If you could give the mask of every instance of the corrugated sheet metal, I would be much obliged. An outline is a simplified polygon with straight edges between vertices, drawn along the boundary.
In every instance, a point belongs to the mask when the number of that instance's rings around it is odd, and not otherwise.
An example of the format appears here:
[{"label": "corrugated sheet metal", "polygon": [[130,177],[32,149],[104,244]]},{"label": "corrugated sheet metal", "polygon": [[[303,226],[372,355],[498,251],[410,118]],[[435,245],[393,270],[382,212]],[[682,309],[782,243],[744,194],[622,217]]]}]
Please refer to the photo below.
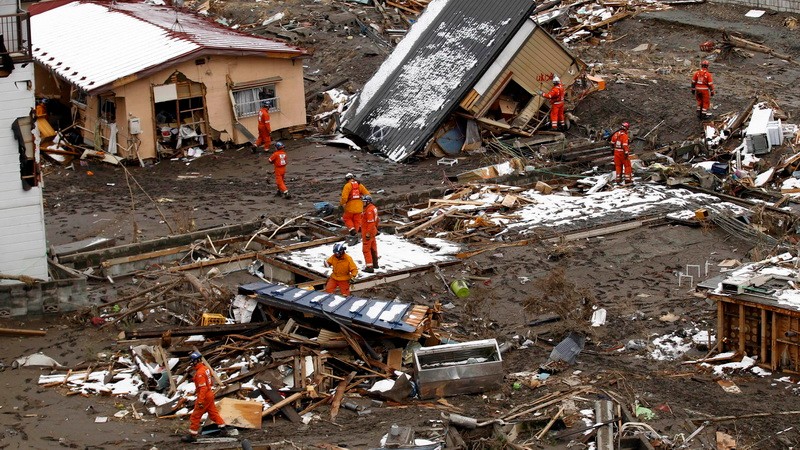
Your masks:
[{"label": "corrugated sheet metal", "polygon": [[536,7],[532,0],[504,0],[500,8],[496,3],[483,0],[433,0],[411,29],[408,34],[367,84],[343,116],[341,128],[364,139],[392,160],[402,162],[422,147],[436,128],[454,109],[473,83],[487,68]]},{"label": "corrugated sheet metal", "polygon": [[90,92],[117,80],[169,62],[196,52],[200,54],[205,51],[241,53],[246,52],[305,54],[303,50],[283,43],[231,30],[190,13],[177,11],[169,7],[149,5],[145,3],[74,2],[52,9],[32,14],[31,21],[34,58],[73,84]]},{"label": "corrugated sheet metal", "polygon": [[239,286],[238,293],[245,295],[255,295],[258,301],[267,305],[336,320],[345,323],[400,334],[416,334],[428,310],[428,307],[390,300],[379,300],[350,296],[346,297],[339,295],[325,293],[324,291],[311,291],[279,284],[264,282],[257,282]]}]

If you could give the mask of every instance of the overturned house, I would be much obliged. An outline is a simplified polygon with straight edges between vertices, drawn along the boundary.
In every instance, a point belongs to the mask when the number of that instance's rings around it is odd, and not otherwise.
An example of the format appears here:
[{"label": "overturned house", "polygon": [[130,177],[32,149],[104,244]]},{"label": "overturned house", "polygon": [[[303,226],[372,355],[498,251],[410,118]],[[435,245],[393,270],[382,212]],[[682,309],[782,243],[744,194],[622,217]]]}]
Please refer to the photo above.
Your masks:
[{"label": "overturned house", "polygon": [[401,162],[423,149],[441,156],[481,147],[480,130],[502,133],[510,131],[529,136],[529,123],[535,128],[546,119],[539,111],[545,101],[539,92],[549,90],[554,76],[558,76],[567,88],[582,74],[585,65],[530,18],[536,7],[531,1],[517,0],[507,2],[502,9],[482,1],[433,0],[408,33],[351,104],[341,119],[341,129],[361,139],[393,161]]},{"label": "overturned house", "polygon": [[65,140],[127,159],[147,159],[172,155],[184,148],[214,149],[214,142],[244,143],[252,138],[251,130],[257,130],[256,115],[264,100],[270,105],[272,131],[305,126],[305,112],[302,59],[308,54],[305,50],[276,41],[233,30],[183,10],[137,2],[106,2],[74,1],[32,5],[31,14],[37,97],[47,99],[49,119],[54,129],[64,131]]}]

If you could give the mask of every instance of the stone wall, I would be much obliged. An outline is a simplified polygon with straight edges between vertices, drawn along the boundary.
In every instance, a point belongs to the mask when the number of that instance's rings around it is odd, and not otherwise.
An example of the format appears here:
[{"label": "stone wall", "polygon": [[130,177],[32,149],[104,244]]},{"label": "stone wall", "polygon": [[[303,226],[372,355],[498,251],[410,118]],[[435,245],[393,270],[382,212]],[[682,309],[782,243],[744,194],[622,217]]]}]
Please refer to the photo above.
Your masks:
[{"label": "stone wall", "polygon": [[794,0],[712,0],[712,3],[727,4],[731,4],[751,7],[755,9],[761,9],[795,13],[800,13],[800,1]]}]

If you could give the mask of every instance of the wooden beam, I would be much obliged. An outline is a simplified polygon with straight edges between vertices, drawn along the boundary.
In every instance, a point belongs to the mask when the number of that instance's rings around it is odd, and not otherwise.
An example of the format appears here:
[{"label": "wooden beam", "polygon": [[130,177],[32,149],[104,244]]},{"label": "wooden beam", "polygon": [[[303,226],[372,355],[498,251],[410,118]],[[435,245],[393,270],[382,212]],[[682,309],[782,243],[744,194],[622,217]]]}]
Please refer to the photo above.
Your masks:
[{"label": "wooden beam", "polygon": [[269,415],[273,414],[285,406],[301,398],[305,395],[305,391],[301,391],[294,394],[288,397],[279,402],[274,404],[267,409],[262,412],[262,417],[265,417]]},{"label": "wooden beam", "polygon": [[424,223],[405,233],[404,233],[403,237],[407,238],[411,237],[424,230],[432,226],[441,222],[446,218],[454,212],[452,211],[447,211],[442,214],[438,215]]},{"label": "wooden beam", "polygon": [[19,329],[5,328],[0,328],[0,335],[15,336],[45,336],[47,331],[41,330]]}]

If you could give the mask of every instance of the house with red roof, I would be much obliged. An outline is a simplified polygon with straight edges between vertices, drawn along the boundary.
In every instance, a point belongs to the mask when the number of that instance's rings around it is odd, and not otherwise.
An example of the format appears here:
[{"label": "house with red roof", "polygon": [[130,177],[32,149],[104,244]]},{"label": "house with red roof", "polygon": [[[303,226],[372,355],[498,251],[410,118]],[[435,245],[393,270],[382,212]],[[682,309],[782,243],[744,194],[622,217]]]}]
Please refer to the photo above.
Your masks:
[{"label": "house with red roof", "polygon": [[36,97],[47,99],[47,104],[63,106],[60,116],[54,110],[49,118],[54,128],[80,133],[81,144],[131,160],[144,160],[173,155],[183,149],[195,146],[209,150],[222,142],[246,143],[257,128],[257,113],[264,100],[270,106],[272,131],[304,126],[306,122],[302,59],[309,55],[305,50],[282,42],[234,30],[187,10],[134,1],[65,1],[58,0],[30,5],[32,50],[35,63]]}]

